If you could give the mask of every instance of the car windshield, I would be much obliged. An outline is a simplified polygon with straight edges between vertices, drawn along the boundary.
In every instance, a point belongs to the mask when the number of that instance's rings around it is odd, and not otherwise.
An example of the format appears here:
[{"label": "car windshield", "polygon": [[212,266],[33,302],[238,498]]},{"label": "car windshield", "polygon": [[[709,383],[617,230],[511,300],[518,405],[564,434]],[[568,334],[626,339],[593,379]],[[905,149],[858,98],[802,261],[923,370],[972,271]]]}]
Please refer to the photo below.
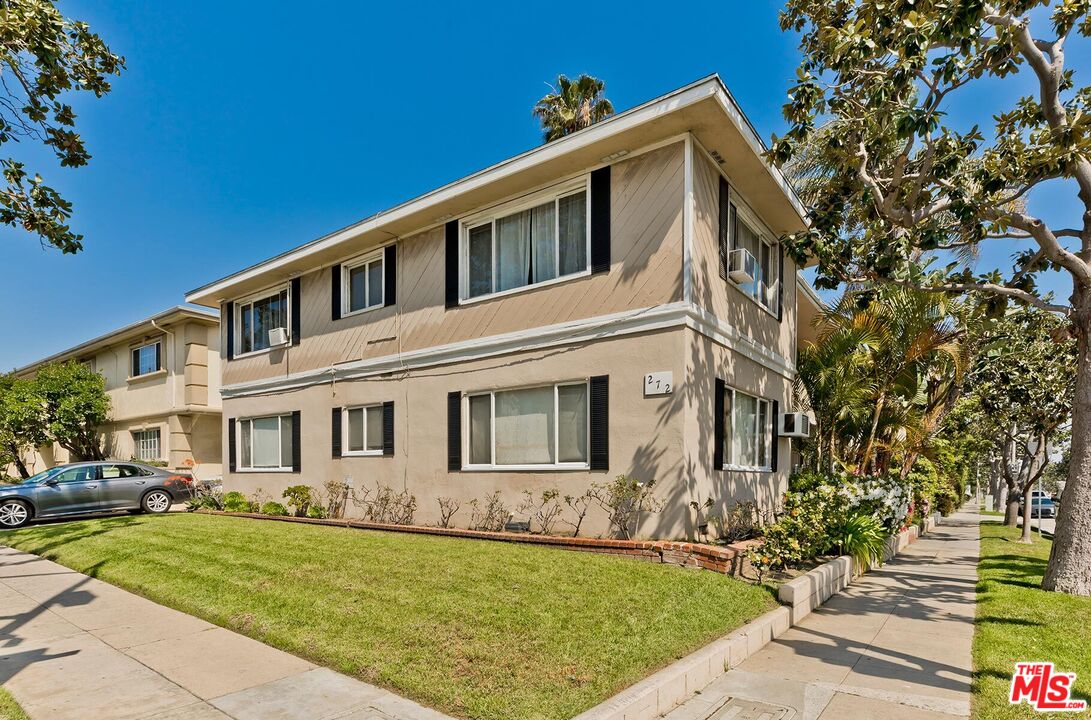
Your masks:
[{"label": "car windshield", "polygon": [[39,483],[43,482],[63,469],[63,467],[55,467],[37,474],[24,481],[26,483]]}]

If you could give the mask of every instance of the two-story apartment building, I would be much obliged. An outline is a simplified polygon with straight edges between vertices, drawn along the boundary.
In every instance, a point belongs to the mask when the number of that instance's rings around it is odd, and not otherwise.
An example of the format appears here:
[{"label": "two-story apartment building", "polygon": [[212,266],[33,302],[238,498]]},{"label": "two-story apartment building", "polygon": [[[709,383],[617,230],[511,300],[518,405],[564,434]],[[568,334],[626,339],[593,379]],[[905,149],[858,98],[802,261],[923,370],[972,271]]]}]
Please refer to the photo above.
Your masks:
[{"label": "two-story apartment building", "polygon": [[[469,501],[498,491],[512,509],[526,490],[574,495],[623,473],[654,484],[664,509],[643,519],[640,534],[675,538],[693,533],[691,503],[711,499],[719,510],[745,499],[771,506],[786,487],[791,441],[778,435],[778,415],[790,409],[796,340],[796,267],[778,246],[777,237],[804,227],[804,211],[777,170],[761,159],[762,143],[719,78],[712,76],[188,293],[186,301],[222,310],[223,442],[228,451],[226,488],[279,494],[284,486],[350,479],[355,488],[382,484],[418,497],[417,522],[436,522],[442,496],[462,503],[453,525],[470,523]],[[606,515],[596,510],[584,523],[584,532],[606,532]]]},{"label": "two-story apartment building", "polygon": [[[16,370],[16,376],[31,376],[44,364],[72,361],[83,363],[103,376],[111,407],[110,422],[100,428],[107,457],[163,463],[172,468],[187,468],[186,460],[193,460],[193,474],[201,480],[221,475],[220,342],[219,313],[203,309],[179,306],[93,339]],[[31,473],[73,460],[65,449],[55,445],[39,448],[24,461]]]}]

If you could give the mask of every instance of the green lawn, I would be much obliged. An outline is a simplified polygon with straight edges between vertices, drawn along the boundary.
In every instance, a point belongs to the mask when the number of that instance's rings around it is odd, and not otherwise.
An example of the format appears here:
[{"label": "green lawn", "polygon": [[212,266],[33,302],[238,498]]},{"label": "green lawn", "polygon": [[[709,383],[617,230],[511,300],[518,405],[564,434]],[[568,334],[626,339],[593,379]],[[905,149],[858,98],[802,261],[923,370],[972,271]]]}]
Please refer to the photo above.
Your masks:
[{"label": "green lawn", "polygon": [[712,573],[600,555],[504,543],[260,521],[219,516],[170,513],[35,526],[0,534],[0,542],[46,557],[168,605],[458,716],[499,720],[568,718],[616,693],[660,667],[776,606],[768,590]]},{"label": "green lawn", "polygon": [[0,687],[0,720],[30,720],[17,702],[6,689]]},{"label": "green lawn", "polygon": [[[1007,700],[1015,661],[1052,661],[1059,671],[1078,673],[1074,691],[1080,698],[1091,699],[1091,600],[1041,590],[1040,585],[1052,542],[1036,538],[1031,546],[1015,542],[1021,529],[1005,527],[998,523],[981,523],[981,559],[978,570],[977,615],[973,648],[974,664],[974,717],[980,720],[1039,717],[1028,705],[1010,706]],[[1049,717],[1073,717],[1072,713],[1049,713]]]}]

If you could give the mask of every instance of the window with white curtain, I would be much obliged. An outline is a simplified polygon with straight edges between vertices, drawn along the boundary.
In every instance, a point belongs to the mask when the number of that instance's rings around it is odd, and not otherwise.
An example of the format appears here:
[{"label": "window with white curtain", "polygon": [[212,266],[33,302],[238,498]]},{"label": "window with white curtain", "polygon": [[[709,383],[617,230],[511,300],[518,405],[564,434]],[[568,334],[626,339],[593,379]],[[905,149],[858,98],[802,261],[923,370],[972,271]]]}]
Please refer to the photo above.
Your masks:
[{"label": "window with white curtain", "polygon": [[772,433],[771,402],[765,399],[759,398],[726,387],[724,401],[724,466],[736,469],[769,470],[771,462],[771,441]]},{"label": "window with white curtain", "polygon": [[292,426],[292,415],[246,418],[238,421],[238,441],[241,459],[240,468],[252,470],[291,470],[293,465]]},{"label": "window with white curtain", "polygon": [[517,289],[589,271],[588,195],[587,178],[510,204],[465,221],[463,245],[464,270],[463,300]]},{"label": "window with white curtain", "polygon": [[585,467],[588,461],[588,390],[586,381],[472,394],[468,399],[468,436],[469,466],[546,468]]},{"label": "window with white curtain", "polygon": [[161,459],[160,448],[160,428],[148,429],[150,430],[136,431],[132,433],[134,441],[135,457],[137,460],[148,461],[156,461]]},{"label": "window with white curtain", "polygon": [[777,254],[773,245],[756,229],[757,225],[750,219],[747,212],[741,211],[733,203],[732,210],[734,221],[734,249],[747,249],[756,259],[757,270],[756,277],[749,283],[737,286],[765,307],[775,311],[778,302],[779,288]]},{"label": "window with white curtain", "polygon": [[383,451],[383,409],[381,404],[367,406],[345,408],[345,422],[342,423],[344,435],[342,455],[381,455]]},{"label": "window with white curtain", "polygon": [[239,354],[243,354],[263,350],[270,347],[269,332],[276,328],[289,329],[289,293],[286,287],[236,303],[236,328]]},{"label": "window with white curtain", "polygon": [[383,253],[380,251],[352,263],[347,263],[342,266],[343,279],[342,298],[342,316],[357,312],[383,306],[384,302],[384,290]]}]

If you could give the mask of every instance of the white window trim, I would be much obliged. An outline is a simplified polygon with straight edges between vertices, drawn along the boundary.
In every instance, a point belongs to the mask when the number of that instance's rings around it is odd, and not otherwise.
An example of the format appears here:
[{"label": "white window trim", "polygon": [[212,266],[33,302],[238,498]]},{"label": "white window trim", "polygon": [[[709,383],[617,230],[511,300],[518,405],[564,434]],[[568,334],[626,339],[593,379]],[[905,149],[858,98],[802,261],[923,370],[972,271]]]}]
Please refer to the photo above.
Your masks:
[{"label": "white window trim", "polygon": [[133,368],[133,353],[144,349],[145,348],[159,346],[157,353],[162,362],[163,355],[162,340],[155,340],[155,341],[132,347],[129,350],[129,366],[130,373],[128,379],[132,380],[145,378],[160,373],[165,373],[165,367],[157,367],[156,369],[146,373],[135,374],[132,372],[138,368]]},{"label": "white window trim", "polygon": [[[732,417],[731,430],[733,434],[736,427],[735,416],[737,405],[735,398],[737,392],[756,399],[758,402],[766,404],[766,421],[769,425],[766,446],[766,455],[767,465],[751,466],[731,463],[727,462],[728,450],[732,445],[732,438],[725,433],[723,438],[725,446],[723,450],[725,458],[722,470],[728,471],[747,472],[772,472],[772,453],[776,451],[773,440],[773,427],[771,423],[777,421],[772,416],[772,401],[768,398],[729,386],[725,386],[725,393],[731,393],[731,409]],[[757,431],[757,425],[760,413],[755,412],[755,431]]]},{"label": "white window trim", "polygon": [[[341,270],[341,318],[345,318],[358,315],[376,310],[386,306],[386,294],[385,281],[386,277],[385,260],[385,247],[342,263]],[[351,310],[351,300],[350,271],[377,260],[380,262],[381,270],[382,297],[377,305],[368,306],[357,310]],[[365,295],[369,294],[366,287]]]},{"label": "white window trim", "polygon": [[[163,459],[162,435],[161,428],[157,427],[131,431],[134,442],[134,455],[138,461],[159,461]],[[155,433],[156,456],[148,458],[141,457],[140,453],[141,443],[145,441],[138,437],[146,433]]]},{"label": "white window trim", "polygon": [[[291,322],[293,305],[296,300],[292,297],[291,283],[283,283],[254,293],[234,301],[233,312],[234,336],[233,340],[235,352],[232,358],[236,359],[260,355],[289,346],[292,340],[291,333]],[[243,306],[278,294],[283,291],[287,292],[286,324],[285,328],[288,338],[287,343],[245,352],[240,352],[242,345],[242,324],[241,319]]]},{"label": "white window trim", "polygon": [[[742,217],[738,218],[746,223],[757,236],[759,241],[770,247],[770,262],[774,263],[779,256],[779,244],[770,239],[773,235],[766,225],[736,192],[732,183],[729,195],[729,206],[734,208],[734,212]],[[768,306],[751,293],[742,285],[728,277],[727,282],[752,302],[773,317],[777,316],[777,308]],[[731,244],[729,251],[739,249],[733,226],[731,226]],[[782,295],[778,288],[774,286],[773,290],[779,302]],[[778,271],[777,284],[783,281]]]},{"label": "white window trim", "polygon": [[[366,457],[383,456],[383,450],[380,437],[380,448],[376,450],[367,450],[367,420],[366,413],[369,408],[383,408],[383,403],[372,403],[368,404],[347,406],[342,408],[342,434],[341,457]],[[349,428],[348,415],[350,410],[363,410],[364,449],[355,451],[349,450]]]},{"label": "white window trim", "polygon": [[[516,199],[492,207],[461,219],[459,230],[459,305],[467,305],[566,282],[591,275],[591,199],[590,174],[584,174],[572,180],[542,189]],[[469,297],[469,235],[471,230],[491,223],[492,259],[492,277],[494,285],[497,277],[496,258],[496,220],[543,204],[551,199],[556,203],[560,198],[581,192],[586,192],[585,213],[585,251],[586,267],[581,271],[505,290]],[[554,213],[555,238],[559,239],[559,212]],[[555,257],[556,269],[559,273],[560,252]]]},{"label": "white window trim", "polygon": [[[464,393],[461,404],[463,433],[462,442],[463,470],[479,472],[532,471],[577,471],[590,469],[590,425],[591,419],[589,378],[578,379],[511,387],[505,387]],[[558,425],[560,416],[558,387],[583,385],[586,389],[585,397],[587,402],[586,423],[585,429],[588,449],[588,462],[562,462],[531,464],[500,465],[495,463],[495,393],[551,387],[554,391],[554,457],[559,457],[560,434]],[[490,396],[490,464],[470,464],[470,397]]]},{"label": "white window trim", "polygon": [[[274,417],[283,422],[285,418],[293,418],[292,413],[280,413],[271,415],[250,416],[237,419],[235,424],[236,440],[236,447],[238,455],[235,472],[244,473],[289,473],[294,472],[294,467],[290,466],[266,467],[246,467],[242,465],[242,426],[244,422]],[[278,459],[283,457],[281,442],[283,437],[283,430],[278,426]],[[250,451],[251,463],[253,459],[253,450],[251,447]]]}]

